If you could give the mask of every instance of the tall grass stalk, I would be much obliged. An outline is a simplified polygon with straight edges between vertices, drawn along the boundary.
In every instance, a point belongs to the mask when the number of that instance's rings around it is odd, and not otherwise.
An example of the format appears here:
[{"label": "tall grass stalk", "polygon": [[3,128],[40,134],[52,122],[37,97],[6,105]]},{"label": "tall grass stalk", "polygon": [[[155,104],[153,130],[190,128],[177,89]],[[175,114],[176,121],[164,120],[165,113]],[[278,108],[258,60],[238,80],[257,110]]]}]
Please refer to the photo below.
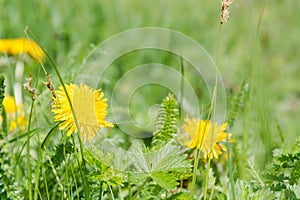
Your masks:
[{"label": "tall grass stalk", "polygon": [[[245,107],[244,116],[243,132],[242,145],[241,157],[243,158],[241,162],[241,178],[245,178],[246,176],[246,171],[245,171],[247,164],[247,159],[243,159],[248,157],[247,152],[248,154],[249,143],[248,145],[251,123],[251,119],[253,112],[253,110],[258,109],[259,112],[259,109],[262,115],[263,115],[264,111],[260,110],[263,108],[257,108],[252,103],[253,101],[258,102],[254,98],[253,92],[254,94],[254,88],[260,88],[261,92],[264,93],[262,90],[264,90],[263,85],[264,84],[258,84],[258,78],[261,77],[262,72],[256,72],[256,71],[253,66],[253,62],[255,57],[255,54],[257,51],[259,41],[259,37],[261,29],[266,0],[262,0],[264,1],[261,1],[261,8],[259,12],[258,20],[256,28],[253,45],[250,51],[249,61],[248,62],[248,66],[245,66],[247,79],[249,80],[250,85],[249,90],[246,96],[244,104]],[[260,119],[261,122],[263,122],[261,125],[263,128],[267,122],[265,122],[265,119]],[[270,143],[270,141],[262,141],[266,144],[266,149],[268,149],[267,144],[265,143]],[[260,102],[263,106],[266,102]],[[266,133],[262,131],[262,136]],[[265,110],[267,108],[265,107],[264,107]]]},{"label": "tall grass stalk", "polygon": [[[78,138],[80,147],[81,160],[83,164],[81,165],[79,161],[79,168],[81,172],[83,167],[83,173],[81,173],[80,172],[83,183],[85,196],[85,199],[89,200],[89,188],[87,178],[86,162],[85,161],[83,151],[83,146],[82,141],[80,137],[80,133],[77,134]],[[81,131],[80,130],[74,109],[68,93],[63,80],[56,65],[54,61],[45,49],[43,49],[43,50],[50,61],[52,66],[54,69],[64,90],[64,91],[66,94],[70,107],[71,108],[74,119],[77,130]],[[75,146],[75,143],[74,144]]]},{"label": "tall grass stalk", "polygon": [[67,189],[68,199],[71,199],[70,192],[69,177],[69,169],[68,171],[69,157],[68,159],[66,152],[65,143],[63,140],[63,152],[65,160],[65,186]]},{"label": "tall grass stalk", "polygon": [[[37,200],[38,198],[38,194],[40,194],[39,189],[39,183],[40,173],[42,160],[42,156],[43,150],[42,152],[41,148],[38,148],[38,155],[37,164],[35,170],[35,181],[34,196],[34,200]],[[41,142],[40,144],[40,139],[38,129],[37,131],[37,136],[38,146],[40,146]]]},{"label": "tall grass stalk", "polygon": [[[235,189],[234,185],[235,185],[234,181],[233,176],[232,162],[230,158],[231,150],[228,138],[228,133],[227,135],[226,144],[227,148],[228,160],[227,160],[229,172],[230,190],[231,196],[230,200],[231,199],[235,200],[236,198],[235,193]],[[217,43],[216,54],[216,81],[215,86],[217,91],[218,83],[218,76],[220,64],[220,58],[219,60],[220,54],[220,46],[222,31],[223,23],[220,23],[219,27]]]},{"label": "tall grass stalk", "polygon": [[46,193],[47,199],[47,200],[51,200],[50,199],[48,188],[47,177],[45,170],[45,168],[41,168],[43,169],[44,180]]},{"label": "tall grass stalk", "polygon": [[194,197],[195,191],[195,187],[196,183],[197,175],[198,166],[200,157],[200,149],[196,148],[193,167],[192,181],[191,192],[191,196]]},{"label": "tall grass stalk", "polygon": [[30,137],[31,121],[33,112],[34,104],[34,100],[32,100],[31,105],[29,117],[27,132],[28,132],[27,136],[26,147],[27,147],[26,149],[27,167],[27,175],[28,181],[27,179],[28,187],[28,196],[29,200],[32,200],[32,187],[31,180],[32,182],[31,172],[30,155]]}]

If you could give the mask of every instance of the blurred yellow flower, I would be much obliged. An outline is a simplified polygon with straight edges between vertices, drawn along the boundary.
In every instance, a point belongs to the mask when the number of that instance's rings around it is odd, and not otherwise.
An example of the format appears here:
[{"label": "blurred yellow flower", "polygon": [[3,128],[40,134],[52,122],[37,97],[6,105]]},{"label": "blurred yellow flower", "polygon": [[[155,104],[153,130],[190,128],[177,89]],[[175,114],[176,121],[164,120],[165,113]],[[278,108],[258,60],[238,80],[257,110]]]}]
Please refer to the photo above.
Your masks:
[{"label": "blurred yellow flower", "polygon": [[20,106],[18,106],[16,105],[14,97],[10,96],[7,95],[3,100],[3,104],[6,112],[7,114],[12,113],[18,112],[16,111],[18,110]]},{"label": "blurred yellow flower", "polygon": [[[211,159],[214,158],[218,159],[219,155],[221,155],[223,151],[227,151],[225,145],[219,143],[227,140],[227,135],[225,131],[227,127],[227,123],[220,125],[216,123],[213,124],[210,120],[197,120],[194,118],[191,119],[187,116],[185,119],[185,123],[183,127],[184,132],[188,135],[189,139],[189,141],[185,144],[190,148],[196,148],[200,150],[203,154],[204,159],[209,158]],[[228,133],[228,138],[231,139],[231,133]]]},{"label": "blurred yellow flower", "polygon": [[[88,140],[96,136],[96,133],[100,131],[101,127],[105,128],[108,127],[113,127],[112,123],[106,121],[105,118],[107,114],[106,110],[107,106],[106,101],[108,100],[104,98],[104,93],[99,90],[95,90],[86,85],[81,83],[80,85],[72,84],[65,84],[66,89],[70,99],[78,124],[81,137],[84,141]],[[68,130],[67,136],[70,136],[73,132],[77,133],[78,132],[72,111],[66,94],[62,86],[60,86],[59,90],[55,91],[56,95],[53,102],[52,111],[54,114],[54,122],[60,122],[59,126],[61,130]]]},{"label": "blurred yellow flower", "polygon": [[0,52],[5,53],[9,55],[27,54],[31,56],[33,59],[38,60],[40,60],[39,59],[43,61],[45,57],[44,53],[37,43],[35,43],[35,42],[25,38],[19,38],[15,39],[0,39]]},{"label": "blurred yellow flower", "polygon": [[[23,131],[26,127],[26,122],[27,124],[26,118],[23,113],[22,109],[22,105],[16,105],[14,97],[7,95],[3,100],[3,105],[5,109],[9,125],[10,133],[18,128]],[[2,115],[0,118],[1,124],[2,122]]]}]

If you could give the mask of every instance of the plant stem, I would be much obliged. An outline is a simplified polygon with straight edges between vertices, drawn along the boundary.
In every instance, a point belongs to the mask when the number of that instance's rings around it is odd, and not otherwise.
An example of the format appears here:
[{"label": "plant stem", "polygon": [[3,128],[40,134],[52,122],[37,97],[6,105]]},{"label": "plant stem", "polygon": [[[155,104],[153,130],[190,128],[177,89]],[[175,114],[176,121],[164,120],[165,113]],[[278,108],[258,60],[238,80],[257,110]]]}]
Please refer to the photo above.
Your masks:
[{"label": "plant stem", "polygon": [[180,57],[181,65],[180,64],[181,76],[180,91],[180,97],[179,104],[181,109],[179,109],[179,116],[181,120],[182,118],[181,114],[182,116],[183,105],[184,89],[184,72],[185,74],[184,67],[183,59],[184,58]]},{"label": "plant stem", "polygon": [[50,200],[49,191],[48,190],[47,177],[45,171],[45,170],[43,167],[44,171],[43,172],[44,176],[44,180],[46,192],[47,200]]},{"label": "plant stem", "polygon": [[[71,101],[63,80],[54,61],[53,60],[49,55],[48,52],[43,49],[46,55],[49,59],[57,75],[62,86],[64,91],[66,94],[70,107],[71,108],[75,123],[77,130],[79,130],[78,136],[80,148],[80,152],[81,156],[83,169],[84,173],[84,176],[82,172],[81,174],[80,172],[84,187],[85,199],[88,200],[89,200],[89,189],[87,180],[86,176],[87,177],[86,163],[83,154],[83,147],[82,142],[80,136],[80,131],[77,118]],[[81,165],[79,162],[79,166]],[[75,146],[75,143],[74,144]]]},{"label": "plant stem", "polygon": [[204,200],[206,200],[207,193],[208,187],[209,172],[210,168],[210,164],[211,160],[210,157],[211,151],[208,156],[208,163],[206,177],[205,183],[204,196]]},{"label": "plant stem", "polygon": [[103,187],[103,183],[104,182],[100,181],[100,185],[99,196],[99,200],[102,200],[102,193]]},{"label": "plant stem", "polygon": [[193,170],[192,179],[191,194],[192,198],[194,196],[195,190],[195,185],[197,177],[197,172],[199,161],[200,154],[200,150],[197,148],[196,147],[194,162]]},{"label": "plant stem", "polygon": [[31,177],[32,179],[31,174],[30,156],[30,128],[33,111],[34,104],[34,100],[32,99],[31,107],[30,110],[28,126],[28,130],[27,131],[29,134],[27,134],[27,156],[26,154],[27,158],[27,169],[28,183],[27,181],[28,185],[28,190],[29,200],[32,200],[32,192]]},{"label": "plant stem", "polygon": [[130,179],[130,173],[128,173],[128,186],[129,196],[129,200],[132,200],[132,189]]},{"label": "plant stem", "polygon": [[134,196],[132,198],[133,200],[136,199],[139,194],[145,185],[150,179],[148,176],[147,178],[143,183],[138,189]]}]

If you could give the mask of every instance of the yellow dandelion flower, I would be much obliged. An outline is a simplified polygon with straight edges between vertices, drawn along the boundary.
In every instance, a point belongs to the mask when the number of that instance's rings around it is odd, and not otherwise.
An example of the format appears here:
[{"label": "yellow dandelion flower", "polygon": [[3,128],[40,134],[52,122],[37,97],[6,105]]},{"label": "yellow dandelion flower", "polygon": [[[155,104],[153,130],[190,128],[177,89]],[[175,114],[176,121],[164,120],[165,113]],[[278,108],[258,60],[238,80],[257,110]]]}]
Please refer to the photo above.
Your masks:
[{"label": "yellow dandelion flower", "polygon": [[[7,95],[3,100],[3,105],[5,109],[10,129],[11,132],[17,129],[18,127],[20,130],[24,130],[26,127],[27,123],[26,118],[23,113],[22,109],[22,105],[17,105],[15,102],[15,98],[11,96]],[[0,117],[0,120],[2,124],[2,117]]]},{"label": "yellow dandelion flower", "polygon": [[[68,85],[67,83],[65,86],[75,113],[76,118],[78,123],[80,135],[83,140],[88,140],[96,136],[96,133],[100,131],[101,127],[105,128],[108,127],[113,127],[113,124],[105,120],[107,113],[106,109],[107,107],[106,98],[104,98],[104,93],[99,90],[95,90],[86,85],[81,83],[80,85],[72,84]],[[52,111],[54,114],[54,122],[60,122],[59,126],[61,130],[68,130],[67,136],[70,136],[73,132],[77,133],[78,132],[73,114],[66,93],[61,85],[58,90],[54,92],[57,94],[52,107]]]},{"label": "yellow dandelion flower", "polygon": [[14,97],[8,95],[4,97],[3,101],[3,105],[7,114],[12,113],[14,113],[18,111],[20,106],[18,104],[18,106],[16,105]]},{"label": "yellow dandelion flower", "polygon": [[37,43],[35,43],[35,42],[25,38],[19,38],[15,39],[0,39],[0,52],[5,53],[9,55],[27,54],[31,56],[33,59],[38,60],[40,60],[39,59],[43,61],[45,57],[44,53]]},{"label": "yellow dandelion flower", "polygon": [[[191,118],[187,117],[185,119],[185,124],[183,125],[183,129],[190,139],[186,144],[189,148],[196,148],[200,150],[203,154],[205,160],[208,156],[210,159],[214,158],[218,159],[219,155],[221,155],[223,151],[227,151],[225,145],[219,143],[227,140],[227,135],[225,131],[227,126],[227,122],[221,125],[219,125],[216,123],[213,124],[211,121],[207,120],[196,120],[195,118],[189,119]],[[229,132],[228,137],[231,138],[231,134]]]}]

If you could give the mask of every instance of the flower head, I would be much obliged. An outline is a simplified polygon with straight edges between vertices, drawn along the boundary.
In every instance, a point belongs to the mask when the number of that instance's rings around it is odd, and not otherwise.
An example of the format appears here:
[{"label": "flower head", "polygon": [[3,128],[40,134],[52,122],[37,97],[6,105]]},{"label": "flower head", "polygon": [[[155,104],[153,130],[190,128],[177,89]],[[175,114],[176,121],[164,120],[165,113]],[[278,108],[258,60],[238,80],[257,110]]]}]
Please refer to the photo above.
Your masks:
[{"label": "flower head", "polygon": [[[11,132],[17,129],[18,128],[22,130],[24,130],[26,127],[26,118],[23,113],[22,109],[22,105],[16,105],[15,98],[11,96],[7,95],[3,100],[3,105],[5,109],[7,117],[8,122],[9,124],[9,128]],[[0,117],[0,120],[2,124],[2,117]]]},{"label": "flower head", "polygon": [[25,38],[19,38],[15,39],[0,39],[0,52],[5,53],[9,55],[27,54],[36,60],[44,60],[45,55],[41,48],[35,42]]},{"label": "flower head", "polygon": [[219,125],[216,123],[213,124],[211,121],[207,120],[197,120],[194,118],[191,119],[188,117],[185,118],[185,123],[183,127],[184,132],[188,135],[189,139],[189,141],[185,144],[190,148],[196,148],[203,152],[204,158],[205,160],[208,156],[210,159],[215,158],[217,159],[222,153],[224,151],[226,151],[226,147],[222,144],[219,142],[226,141],[227,137],[231,139],[231,135],[229,132],[228,136],[227,135],[225,131],[227,126],[227,122],[221,125]]},{"label": "flower head", "polygon": [[[108,100],[104,98],[104,93],[99,90],[95,90],[86,85],[81,83],[80,85],[74,84],[64,84],[67,92],[77,120],[80,134],[83,140],[87,140],[95,137],[96,133],[100,131],[101,127],[105,128],[108,127],[113,127],[112,123],[106,121],[105,118],[107,114],[106,108],[107,108],[106,100]],[[56,93],[56,97],[53,102],[52,111],[54,114],[54,121],[60,122],[59,126],[61,130],[68,130],[67,136],[70,136],[73,132],[77,133],[78,131],[76,126],[76,122],[66,94],[62,85],[55,93]]]},{"label": "flower head", "polygon": [[234,0],[222,0],[221,11],[220,18],[220,22],[222,25],[225,21],[226,23],[229,17],[229,12],[228,8],[229,8],[233,1]]}]

